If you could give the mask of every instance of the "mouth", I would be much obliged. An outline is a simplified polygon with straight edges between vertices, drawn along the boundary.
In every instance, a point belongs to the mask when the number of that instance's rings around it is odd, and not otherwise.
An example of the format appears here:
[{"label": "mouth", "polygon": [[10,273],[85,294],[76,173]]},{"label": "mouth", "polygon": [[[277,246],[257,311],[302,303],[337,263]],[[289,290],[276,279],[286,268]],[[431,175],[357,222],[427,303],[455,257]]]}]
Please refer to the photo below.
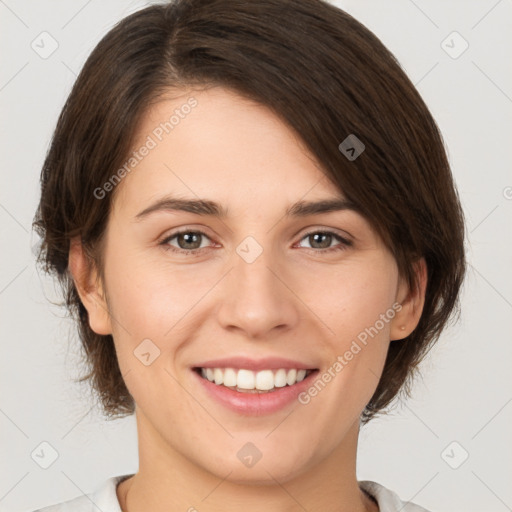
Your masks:
[{"label": "mouth", "polygon": [[320,370],[311,364],[304,361],[270,355],[263,358],[248,357],[244,354],[210,360],[198,361],[193,365],[189,367],[194,378],[198,385],[198,391],[202,396],[227,409],[240,415],[251,416],[262,416],[276,413],[292,406],[313,382]]},{"label": "mouth", "polygon": [[294,386],[308,378],[313,373],[318,372],[317,368],[308,369],[300,368],[289,368],[267,369],[256,371],[242,368],[222,367],[193,367],[193,371],[197,373],[201,378],[210,382],[222,388],[226,388],[240,393],[255,394],[261,394],[274,393],[284,388],[289,388]]}]

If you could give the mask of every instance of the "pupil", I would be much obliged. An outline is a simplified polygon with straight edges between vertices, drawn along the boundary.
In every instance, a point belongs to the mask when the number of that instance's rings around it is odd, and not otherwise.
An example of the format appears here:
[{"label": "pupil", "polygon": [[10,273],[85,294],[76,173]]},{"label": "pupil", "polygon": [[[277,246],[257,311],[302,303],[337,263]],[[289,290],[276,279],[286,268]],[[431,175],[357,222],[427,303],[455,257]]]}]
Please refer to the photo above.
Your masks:
[{"label": "pupil", "polygon": [[327,245],[327,246],[321,248],[329,247],[330,243],[330,238],[332,235],[325,233],[317,233],[313,235],[312,236],[314,240],[314,244],[318,242],[317,238],[320,237],[327,237],[327,241],[329,242]]},{"label": "pupil", "polygon": [[[197,244],[197,239],[199,238],[198,234],[192,233],[193,232],[189,232],[187,233],[183,233],[179,236],[182,241],[184,238],[186,247],[181,247],[184,248],[193,249],[198,248],[200,244]],[[191,244],[194,245],[194,243],[197,247],[193,246],[193,247],[188,246]],[[195,237],[195,241],[193,240],[189,240],[189,238],[194,239]],[[182,245],[181,243],[180,246]]]}]

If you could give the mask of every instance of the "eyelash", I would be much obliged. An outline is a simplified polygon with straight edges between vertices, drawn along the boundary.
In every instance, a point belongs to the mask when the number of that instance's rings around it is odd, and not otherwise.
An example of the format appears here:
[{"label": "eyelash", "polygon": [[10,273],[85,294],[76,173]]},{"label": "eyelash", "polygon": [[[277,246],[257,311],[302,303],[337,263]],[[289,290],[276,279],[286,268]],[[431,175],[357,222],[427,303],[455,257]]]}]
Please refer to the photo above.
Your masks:
[{"label": "eyelash", "polygon": [[[208,247],[199,248],[199,249],[186,250],[177,248],[168,244],[170,241],[180,235],[186,233],[199,234],[209,239],[211,238],[207,234],[199,230],[183,229],[173,233],[162,240],[159,244],[166,250],[178,253],[183,253],[189,255],[199,255],[204,249],[208,249]],[[344,250],[348,247],[352,246],[352,242],[342,237],[338,234],[332,231],[326,230],[314,230],[307,233],[299,240],[301,241],[305,238],[315,234],[319,234],[330,235],[337,239],[341,244],[337,246],[325,249],[305,248],[315,252],[324,254]]]}]

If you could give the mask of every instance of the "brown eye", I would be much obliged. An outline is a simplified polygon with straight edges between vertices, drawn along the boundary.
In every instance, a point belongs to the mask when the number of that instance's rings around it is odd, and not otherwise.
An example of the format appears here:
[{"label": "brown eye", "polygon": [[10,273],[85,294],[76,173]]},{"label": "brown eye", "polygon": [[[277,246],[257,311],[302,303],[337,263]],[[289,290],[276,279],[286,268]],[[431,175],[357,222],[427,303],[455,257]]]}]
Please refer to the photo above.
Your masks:
[{"label": "brown eye", "polygon": [[324,233],[318,232],[320,233],[315,233],[311,235],[308,235],[308,240],[313,248],[324,249],[329,248],[333,239],[333,235],[328,233]]},{"label": "brown eye", "polygon": [[[208,246],[201,246],[201,243],[204,238],[209,239],[206,234],[200,231],[187,230],[183,230],[172,234],[159,243],[169,250],[178,252],[194,254]],[[175,239],[177,246],[169,242]]]},{"label": "brown eye", "polygon": [[[310,245],[309,249],[319,249],[315,252],[328,252],[345,249],[353,244],[351,242],[345,239],[336,233],[329,231],[314,231],[305,235],[301,240],[307,239]],[[331,246],[333,241],[337,241],[341,243],[336,246]]]}]

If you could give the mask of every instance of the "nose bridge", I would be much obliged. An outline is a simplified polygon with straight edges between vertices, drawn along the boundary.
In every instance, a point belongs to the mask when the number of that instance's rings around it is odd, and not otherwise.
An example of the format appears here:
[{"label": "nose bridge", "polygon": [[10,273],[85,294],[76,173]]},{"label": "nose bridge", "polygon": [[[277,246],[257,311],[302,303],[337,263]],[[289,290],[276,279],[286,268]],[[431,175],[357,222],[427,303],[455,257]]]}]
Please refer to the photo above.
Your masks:
[{"label": "nose bridge", "polygon": [[236,247],[236,255],[234,258],[234,270],[232,278],[236,291],[237,300],[248,300],[255,304],[259,301],[263,301],[266,306],[270,307],[277,298],[286,299],[282,297],[283,291],[280,287],[274,273],[279,266],[279,264],[271,247],[269,241],[271,237],[267,237],[264,242],[265,246],[259,243],[254,236],[248,236]]},{"label": "nose bridge", "polygon": [[[227,297],[222,303],[219,320],[223,323],[224,327],[230,326],[236,326],[246,332],[249,337],[263,337],[274,327],[292,326],[300,316],[293,295],[282,281],[286,282],[286,276],[280,276],[278,256],[270,247],[265,247],[253,236],[248,236],[236,247],[232,260],[232,269],[228,276],[226,293]],[[271,237],[266,237],[266,243],[270,243]]]},{"label": "nose bridge", "polygon": [[240,290],[247,288],[255,293],[269,293],[271,299],[275,294],[281,292],[275,290],[276,285],[275,280],[275,276],[270,269],[279,266],[267,239],[265,249],[254,237],[250,236],[245,239],[237,246],[236,251],[237,256],[234,259],[235,283]]}]

